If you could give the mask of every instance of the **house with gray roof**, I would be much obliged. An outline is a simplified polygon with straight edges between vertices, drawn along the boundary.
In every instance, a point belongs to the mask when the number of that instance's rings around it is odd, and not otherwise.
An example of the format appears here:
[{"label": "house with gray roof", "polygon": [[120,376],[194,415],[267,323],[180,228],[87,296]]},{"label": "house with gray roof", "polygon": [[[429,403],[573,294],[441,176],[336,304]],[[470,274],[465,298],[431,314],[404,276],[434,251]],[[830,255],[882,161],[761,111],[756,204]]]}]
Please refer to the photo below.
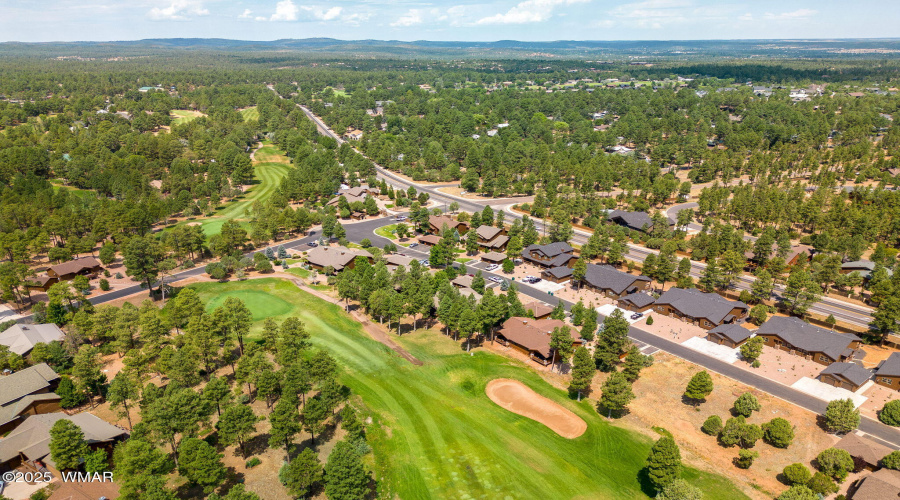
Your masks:
[{"label": "house with gray roof", "polygon": [[509,237],[506,234],[505,229],[492,226],[480,225],[476,230],[478,244],[484,251],[503,251],[509,241]]},{"label": "house with gray roof", "polygon": [[372,262],[373,256],[367,251],[360,249],[352,249],[341,246],[334,247],[326,246],[318,246],[308,251],[306,255],[306,259],[310,266],[319,271],[323,271],[330,267],[335,272],[339,272],[346,268],[351,268],[355,267],[355,258],[362,257]]},{"label": "house with gray roof", "polygon": [[807,323],[796,317],[775,316],[761,325],[756,334],[765,340],[765,345],[797,355],[824,365],[829,365],[836,362],[849,361],[864,358],[864,351],[857,351],[861,343],[861,339],[851,334],[842,334]]},{"label": "house with gray roof", "polygon": [[[612,210],[607,215],[607,220],[611,222],[628,228],[633,230],[644,231],[649,231],[653,225],[652,217],[646,212],[642,211],[632,211]],[[673,226],[676,222],[667,216],[666,220],[669,226]]]},{"label": "house with gray roof", "polygon": [[819,381],[854,392],[867,382],[872,378],[873,372],[856,363],[848,362],[835,362],[826,367],[819,375]]},{"label": "house with gray roof", "polygon": [[636,293],[647,289],[651,282],[651,278],[641,275],[635,275],[621,271],[609,265],[588,264],[583,282],[585,286],[609,297],[614,298],[618,298],[627,294]]},{"label": "house with gray roof", "polygon": [[618,307],[630,311],[639,312],[643,312],[651,308],[656,299],[652,296],[646,293],[640,292],[632,293],[619,298],[617,302]]},{"label": "house with gray roof", "polygon": [[737,348],[752,337],[752,332],[739,324],[733,323],[725,323],[717,326],[709,330],[707,334],[707,340],[720,345],[724,345],[731,348]]},{"label": "house with gray roof", "polygon": [[58,411],[60,397],[53,392],[57,388],[60,376],[44,362],[0,378],[0,433],[4,433],[14,428],[30,415],[42,414]]},{"label": "house with gray roof", "polygon": [[111,452],[112,445],[128,437],[127,432],[89,413],[84,412],[69,416],[63,413],[50,413],[30,417],[12,432],[0,441],[0,464],[11,469],[27,463],[39,471],[46,466],[56,468],[50,454],[50,430],[56,422],[63,419],[71,421],[81,429],[88,446],[92,449],[104,448]]},{"label": "house with gray roof", "polygon": [[9,351],[22,356],[27,356],[37,343],[49,343],[55,341],[61,341],[65,338],[65,334],[55,323],[30,325],[22,324],[14,324],[0,334],[0,345],[4,345],[8,347]]},{"label": "house with gray roof", "polygon": [[572,268],[565,266],[553,267],[555,268],[546,269],[541,272],[541,278],[548,281],[559,283],[567,282],[571,279],[573,272]]},{"label": "house with gray roof", "polygon": [[706,293],[696,289],[670,288],[655,301],[653,309],[658,313],[684,320],[707,329],[711,329],[724,323],[731,323],[741,320],[746,317],[750,308],[743,302],[729,300],[715,293]]},{"label": "house with gray roof", "polygon": [[572,267],[577,259],[574,255],[574,250],[568,243],[562,242],[550,243],[552,244],[543,245],[533,244],[523,250],[522,255],[523,259],[538,266],[547,268],[564,267]]},{"label": "house with gray roof", "polygon": [[894,352],[885,360],[878,365],[875,372],[875,383],[896,390],[900,390],[900,353]]},{"label": "house with gray roof", "polygon": [[[864,280],[868,280],[876,267],[876,263],[869,260],[858,260],[844,263],[841,264],[841,274],[850,274],[857,271]],[[886,267],[885,269],[889,276],[893,274],[892,270]]]}]

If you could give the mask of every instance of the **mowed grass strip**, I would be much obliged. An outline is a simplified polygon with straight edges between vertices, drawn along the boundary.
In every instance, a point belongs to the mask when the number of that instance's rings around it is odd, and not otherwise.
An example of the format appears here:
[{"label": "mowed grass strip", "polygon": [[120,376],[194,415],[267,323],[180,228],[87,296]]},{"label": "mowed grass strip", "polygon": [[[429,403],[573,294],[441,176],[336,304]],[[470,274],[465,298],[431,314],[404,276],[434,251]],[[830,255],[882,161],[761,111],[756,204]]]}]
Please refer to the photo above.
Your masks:
[{"label": "mowed grass strip", "polygon": [[[244,299],[255,318],[250,337],[258,337],[265,316],[281,320],[292,315],[302,319],[315,344],[333,354],[343,366],[342,382],[359,395],[374,414],[374,423],[368,430],[374,453],[374,464],[381,497],[409,499],[476,499],[586,498],[615,499],[649,498],[638,476],[653,442],[647,437],[609,424],[597,414],[589,402],[575,403],[519,362],[480,350],[470,356],[452,339],[427,331],[415,332],[396,339],[425,365],[416,367],[372,339],[341,308],[301,291],[288,281],[273,278],[224,283],[201,283],[192,285],[210,309],[223,300],[219,296],[234,296]],[[585,434],[573,440],[562,438],[543,425],[500,408],[485,395],[485,384],[496,377],[516,379],[574,412],[589,424]],[[723,477],[687,468],[682,476],[703,490],[707,500],[748,498]]]},{"label": "mowed grass strip", "polygon": [[244,121],[259,120],[259,112],[256,106],[246,108],[242,109],[239,111],[243,117]]},{"label": "mowed grass strip", "polygon": [[173,125],[181,125],[197,119],[197,118],[207,116],[201,112],[193,110],[172,110],[170,113],[173,119]]},{"label": "mowed grass strip", "polygon": [[290,168],[290,158],[286,157],[278,148],[265,141],[262,146],[254,152],[254,184],[247,189],[247,191],[236,200],[227,204],[213,216],[204,220],[202,224],[203,231],[209,236],[220,233],[223,222],[227,220],[241,220],[245,219],[246,212],[256,200],[262,202],[270,198],[276,191],[282,180],[287,174]]}]

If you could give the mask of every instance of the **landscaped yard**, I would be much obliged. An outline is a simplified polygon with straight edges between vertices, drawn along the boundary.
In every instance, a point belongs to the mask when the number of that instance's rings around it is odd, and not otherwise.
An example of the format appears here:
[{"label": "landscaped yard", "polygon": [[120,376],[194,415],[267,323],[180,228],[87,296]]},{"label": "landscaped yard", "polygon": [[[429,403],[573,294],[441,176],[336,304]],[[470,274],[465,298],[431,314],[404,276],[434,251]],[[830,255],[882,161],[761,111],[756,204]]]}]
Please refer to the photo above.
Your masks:
[{"label": "landscaped yard", "polygon": [[391,224],[389,225],[383,226],[375,229],[375,234],[379,236],[393,240],[398,239],[395,233],[397,224]]},{"label": "landscaped yard", "polygon": [[201,221],[202,229],[208,236],[219,233],[224,222],[233,219],[240,220],[244,218],[246,210],[250,208],[255,201],[265,201],[274,193],[287,173],[290,167],[290,159],[274,146],[264,142],[262,147],[257,150],[254,155],[254,171],[255,183],[245,193],[236,200],[227,204],[212,216]]},{"label": "landscaped yard", "polygon": [[[300,291],[291,282],[274,278],[222,283],[199,283],[191,285],[211,308],[231,295],[243,299],[251,310],[255,321],[250,337],[259,336],[264,317],[300,317],[311,334],[313,343],[335,355],[344,371],[341,379],[371,410],[374,423],[368,427],[369,440],[374,450],[374,468],[381,498],[603,498],[616,499],[647,498],[638,477],[652,442],[645,437],[605,422],[587,401],[576,403],[541,379],[538,374],[511,359],[480,350],[470,357],[452,339],[424,329],[395,339],[425,364],[416,367],[364,333],[360,324],[344,313],[341,308]],[[507,411],[493,403],[485,394],[485,385],[496,377],[520,380],[536,392],[563,405],[588,423],[588,431],[574,440],[565,439],[539,423]],[[706,500],[747,498],[724,478],[688,468],[683,477],[703,490]]]}]

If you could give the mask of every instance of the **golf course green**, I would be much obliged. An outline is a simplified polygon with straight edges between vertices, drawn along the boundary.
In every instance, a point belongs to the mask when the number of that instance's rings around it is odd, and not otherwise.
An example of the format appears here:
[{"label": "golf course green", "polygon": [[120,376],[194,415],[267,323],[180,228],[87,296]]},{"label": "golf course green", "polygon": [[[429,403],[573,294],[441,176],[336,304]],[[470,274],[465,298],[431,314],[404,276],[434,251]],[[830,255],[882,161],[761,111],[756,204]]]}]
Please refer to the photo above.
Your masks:
[{"label": "golf course green", "polygon": [[[371,339],[343,309],[302,291],[289,281],[271,278],[223,283],[191,284],[210,309],[230,296],[243,299],[252,312],[255,322],[249,337],[258,337],[263,318],[299,316],[312,336],[313,344],[335,355],[344,370],[340,380],[361,397],[374,419],[367,429],[374,456],[373,466],[381,498],[422,499],[573,499],[641,499],[652,493],[638,478],[653,441],[642,435],[610,424],[597,414],[590,402],[574,402],[520,362],[482,350],[471,356],[450,338],[422,330],[394,339],[425,364],[416,367],[387,347]],[[565,439],[540,423],[507,411],[494,403],[485,394],[486,383],[497,378],[514,379],[575,413],[587,423],[586,433],[574,439]],[[685,467],[682,477],[703,490],[705,500],[731,500],[748,498],[723,477]]]}]

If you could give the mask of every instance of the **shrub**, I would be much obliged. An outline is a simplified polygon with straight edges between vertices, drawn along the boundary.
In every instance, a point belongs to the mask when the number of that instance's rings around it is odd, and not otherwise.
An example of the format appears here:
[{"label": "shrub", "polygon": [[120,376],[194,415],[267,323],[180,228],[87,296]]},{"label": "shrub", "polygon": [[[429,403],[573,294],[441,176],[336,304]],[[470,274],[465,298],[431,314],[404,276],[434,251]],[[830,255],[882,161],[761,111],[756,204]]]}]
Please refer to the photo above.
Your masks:
[{"label": "shrub", "polygon": [[115,279],[123,279],[123,275],[119,272],[118,271],[115,275]]},{"label": "shrub", "polygon": [[727,420],[720,435],[720,440],[722,444],[728,447],[738,445],[744,448],[752,448],[761,437],[763,433],[761,428],[755,424],[747,424],[743,416],[738,416]]},{"label": "shrub", "polygon": [[741,449],[738,457],[735,461],[735,465],[740,468],[744,469],[748,469],[752,464],[755,458],[759,457],[759,453],[751,450]]},{"label": "shrub", "polygon": [[733,406],[736,414],[746,417],[749,417],[753,411],[759,411],[761,407],[757,399],[753,394],[746,392],[740,396],[735,401]]},{"label": "shrub", "polygon": [[245,462],[245,467],[248,469],[252,468],[260,464],[261,460],[257,457],[253,457]]},{"label": "shrub", "polygon": [[653,325],[653,318],[652,316],[648,316],[646,320],[646,323],[649,327],[649,325]]},{"label": "shrub", "polygon": [[817,465],[820,471],[838,481],[843,481],[846,477],[849,471],[854,468],[854,462],[850,454],[845,450],[834,448],[828,448],[820,453],[816,459]]},{"label": "shrub", "polygon": [[838,488],[837,486],[831,478],[821,472],[817,472],[807,483],[807,487],[815,493],[826,495],[837,492]]},{"label": "shrub", "polygon": [[882,464],[885,468],[896,470],[900,470],[900,451],[893,451],[882,459]]},{"label": "shrub", "polygon": [[758,360],[754,360],[751,365],[752,368],[758,368],[761,366],[761,362],[757,359]]},{"label": "shrub", "polygon": [[99,281],[99,288],[103,291],[108,291],[110,290],[110,286],[109,281],[102,277]]},{"label": "shrub", "polygon": [[783,474],[785,479],[789,484],[794,485],[802,484],[803,485],[807,484],[812,477],[811,471],[804,465],[800,463],[794,463],[783,468]]},{"label": "shrub", "polygon": [[774,446],[780,448],[787,448],[792,442],[794,438],[794,429],[790,422],[783,418],[778,417],[773,419],[769,422],[762,425],[765,440]]},{"label": "shrub", "polygon": [[900,400],[893,400],[886,403],[878,415],[879,420],[884,423],[891,426],[900,426]]},{"label": "shrub", "polygon": [[109,276],[110,278],[111,274],[108,269],[104,269],[103,272],[104,277],[108,278]]},{"label": "shrub", "polygon": [[777,497],[777,500],[819,500],[820,497],[805,485],[795,485],[790,488]]},{"label": "shrub", "polygon": [[854,430],[859,426],[860,418],[860,414],[858,410],[851,399],[844,399],[831,401],[827,406],[825,416],[826,422],[826,426],[829,431],[845,433]]},{"label": "shrub", "polygon": [[676,479],[665,486],[660,493],[656,496],[656,500],[702,500],[703,496],[701,490],[682,479]]},{"label": "shrub", "polygon": [[753,337],[740,346],[740,352],[742,357],[748,360],[755,361],[762,353],[764,341],[762,337]]},{"label": "shrub", "polygon": [[713,436],[719,434],[722,430],[723,426],[722,421],[720,417],[716,415],[710,415],[702,425],[701,429],[705,434]]}]

